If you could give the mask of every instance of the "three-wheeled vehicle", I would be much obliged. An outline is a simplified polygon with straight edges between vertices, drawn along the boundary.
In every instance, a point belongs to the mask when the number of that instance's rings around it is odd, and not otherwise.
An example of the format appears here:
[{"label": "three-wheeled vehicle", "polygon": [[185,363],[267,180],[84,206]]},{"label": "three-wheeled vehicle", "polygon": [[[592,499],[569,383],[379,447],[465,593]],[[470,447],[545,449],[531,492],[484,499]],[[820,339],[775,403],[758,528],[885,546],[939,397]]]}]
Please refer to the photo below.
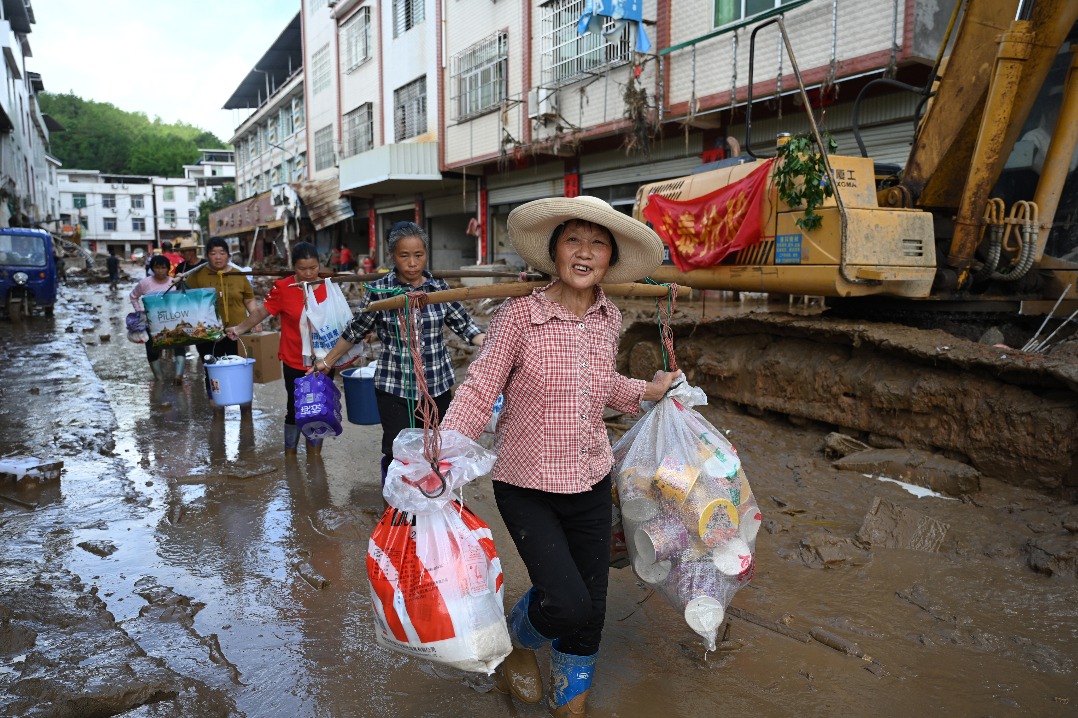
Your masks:
[{"label": "three-wheeled vehicle", "polygon": [[2,228],[0,232],[0,306],[5,307],[9,318],[14,321],[32,313],[35,307],[41,308],[47,316],[51,316],[57,296],[58,276],[51,235],[43,230],[28,228]]}]

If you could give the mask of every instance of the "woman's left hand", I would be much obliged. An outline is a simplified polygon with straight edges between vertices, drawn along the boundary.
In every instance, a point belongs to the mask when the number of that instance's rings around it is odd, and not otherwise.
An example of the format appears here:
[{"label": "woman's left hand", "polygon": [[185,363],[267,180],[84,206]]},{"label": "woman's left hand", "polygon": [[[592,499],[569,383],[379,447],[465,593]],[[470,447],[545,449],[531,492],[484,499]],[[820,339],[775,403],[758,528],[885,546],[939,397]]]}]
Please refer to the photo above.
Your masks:
[{"label": "woman's left hand", "polygon": [[481,347],[483,346],[486,337],[486,333],[480,333],[472,338],[471,343],[476,346]]},{"label": "woman's left hand", "polygon": [[682,376],[683,372],[681,370],[677,370],[670,372],[660,370],[656,372],[652,380],[647,383],[642,399],[645,401],[657,401],[661,399],[669,389],[675,380]]}]

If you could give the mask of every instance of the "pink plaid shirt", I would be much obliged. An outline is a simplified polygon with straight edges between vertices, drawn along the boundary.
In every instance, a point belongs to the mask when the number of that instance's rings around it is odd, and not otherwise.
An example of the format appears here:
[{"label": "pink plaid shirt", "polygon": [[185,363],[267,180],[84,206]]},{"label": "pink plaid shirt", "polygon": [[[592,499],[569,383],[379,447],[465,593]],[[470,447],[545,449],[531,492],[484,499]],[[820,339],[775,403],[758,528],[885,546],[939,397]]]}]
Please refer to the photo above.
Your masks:
[{"label": "pink plaid shirt", "polygon": [[503,394],[505,402],[497,427],[494,449],[498,456],[491,478],[518,486],[556,493],[578,493],[586,491],[609,472],[614,461],[602,413],[606,406],[636,414],[647,382],[624,377],[614,370],[621,325],[621,313],[598,288],[596,299],[583,318],[547,298],[544,287],[525,297],[510,299],[493,315],[484,346],[471,366],[440,426],[476,439],[488,423],[498,394]]}]

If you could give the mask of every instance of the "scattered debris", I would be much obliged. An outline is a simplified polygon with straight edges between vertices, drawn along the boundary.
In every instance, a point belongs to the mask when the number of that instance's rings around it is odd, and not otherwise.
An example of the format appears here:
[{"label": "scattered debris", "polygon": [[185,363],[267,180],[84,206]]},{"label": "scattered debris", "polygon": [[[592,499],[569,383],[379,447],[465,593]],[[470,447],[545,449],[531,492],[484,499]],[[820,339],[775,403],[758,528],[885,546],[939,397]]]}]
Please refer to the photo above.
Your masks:
[{"label": "scattered debris", "polygon": [[956,497],[980,491],[980,472],[971,466],[925,451],[913,449],[872,449],[847,456],[832,463],[833,468],[901,479],[933,490],[952,497]]},{"label": "scattered debris", "polygon": [[732,616],[802,642],[807,643],[811,641],[811,636],[804,632],[789,628],[787,625],[764,618],[763,618],[741,608],[730,606],[727,610],[728,615]]},{"label": "scattered debris", "polygon": [[826,568],[841,564],[852,565],[865,565],[871,562],[872,554],[858,549],[850,539],[842,538],[821,531],[802,539],[799,545],[799,554],[803,563],[810,568]]},{"label": "scattered debris", "polygon": [[77,546],[91,553],[101,557],[106,557],[114,553],[119,549],[110,541],[106,540],[89,540],[78,543]]},{"label": "scattered debris", "polygon": [[1072,534],[1068,533],[1041,537],[1031,540],[1026,545],[1029,565],[1034,571],[1048,575],[1074,579],[1078,579],[1078,544]]},{"label": "scattered debris", "polygon": [[871,447],[867,444],[847,435],[837,432],[832,432],[825,437],[823,450],[826,457],[830,459],[836,459],[845,457],[851,454],[869,450]]},{"label": "scattered debris", "polygon": [[296,564],[296,569],[302,578],[315,589],[321,590],[327,588],[330,584],[329,580],[322,576],[307,560]]},{"label": "scattered debris", "polygon": [[20,481],[25,478],[35,479],[39,482],[59,480],[63,467],[63,461],[53,461],[37,459],[32,457],[16,456],[0,459],[0,479]]},{"label": "scattered debris", "polygon": [[898,548],[934,552],[938,550],[950,526],[924,514],[895,504],[875,496],[872,505],[855,537],[858,542],[867,548]]}]

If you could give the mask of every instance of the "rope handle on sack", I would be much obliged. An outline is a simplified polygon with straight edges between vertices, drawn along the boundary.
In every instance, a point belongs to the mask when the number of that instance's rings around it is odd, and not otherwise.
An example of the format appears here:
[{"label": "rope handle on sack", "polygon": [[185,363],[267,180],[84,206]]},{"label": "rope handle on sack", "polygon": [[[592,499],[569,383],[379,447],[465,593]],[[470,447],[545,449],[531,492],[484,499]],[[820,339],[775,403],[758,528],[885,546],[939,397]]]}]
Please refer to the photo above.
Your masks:
[{"label": "rope handle on sack", "polygon": [[655,299],[660,341],[663,357],[663,365],[664,371],[674,371],[678,369],[673,343],[673,334],[670,324],[676,303],[677,285],[673,283],[666,284],[656,282],[649,277],[645,277],[643,282],[658,286],[664,286],[668,288],[665,307],[658,297]]}]

